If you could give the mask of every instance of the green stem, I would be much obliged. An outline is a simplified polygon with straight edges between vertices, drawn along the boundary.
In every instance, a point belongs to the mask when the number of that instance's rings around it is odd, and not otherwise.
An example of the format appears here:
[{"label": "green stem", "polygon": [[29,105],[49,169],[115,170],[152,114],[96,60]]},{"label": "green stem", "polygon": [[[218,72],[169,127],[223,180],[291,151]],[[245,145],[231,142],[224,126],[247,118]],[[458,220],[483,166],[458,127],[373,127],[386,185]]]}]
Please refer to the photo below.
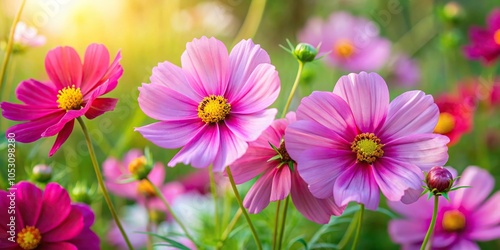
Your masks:
[{"label": "green stem", "polygon": [[299,61],[299,67],[297,73],[296,78],[294,82],[291,90],[289,96],[282,113],[281,117],[283,118],[286,116],[286,112],[287,113],[293,98],[295,92],[299,83],[300,79],[305,63],[304,63],[301,61]]},{"label": "green stem", "polygon": [[[152,232],[152,219],[151,214],[152,212],[148,201],[146,201],[146,207],[148,214],[148,219],[146,231],[148,232]],[[148,234],[147,237],[147,250],[153,250],[153,236],[150,234]]]},{"label": "green stem", "polygon": [[276,245],[278,234],[279,218],[279,214],[281,202],[281,200],[278,200],[277,203],[275,219],[275,222],[273,236],[273,240],[272,245],[273,243],[273,248],[271,249],[276,249]]},{"label": "green stem", "polygon": [[15,30],[18,23],[23,10],[26,2],[26,0],[23,0],[16,15],[14,19],[10,30],[9,37],[7,42],[6,51],[1,68],[0,75],[0,91],[2,88],[3,84],[8,63],[9,63],[10,57],[13,49],[14,39]]},{"label": "green stem", "polygon": [[337,246],[337,248],[341,250],[344,249],[351,237],[356,227],[358,221],[359,213],[356,213],[355,217],[354,215],[348,227],[346,232],[341,240]]},{"label": "green stem", "polygon": [[428,242],[429,242],[429,248],[427,249],[431,249],[431,247],[432,243],[428,241],[433,233],[437,217],[438,207],[439,200],[439,196],[435,195],[434,198],[434,206],[432,218],[427,232],[423,242],[420,249],[423,250],[425,250]]},{"label": "green stem", "polygon": [[285,224],[287,216],[287,210],[290,198],[290,196],[288,196],[285,201],[285,203],[283,211],[283,217],[281,222],[281,226],[279,236],[277,248],[279,250],[281,249],[285,227],[286,224]]},{"label": "green stem", "polygon": [[220,246],[221,248],[223,244],[225,240],[226,240],[230,233],[232,231],[238,220],[242,214],[242,210],[240,207],[236,213],[232,220],[231,221],[228,225],[228,226],[222,234],[221,239],[221,246]]},{"label": "green stem", "polygon": [[356,249],[360,234],[361,230],[362,221],[364,212],[364,204],[360,204],[360,206],[357,229],[356,232],[353,244],[351,249],[354,250]]},{"label": "green stem", "polygon": [[238,190],[237,189],[233,176],[229,166],[227,167],[226,168],[226,172],[230,181],[231,185],[232,188],[238,203],[244,215],[251,230],[254,239],[259,250],[262,250],[262,246],[257,233],[252,223],[248,213],[244,207],[241,197]]},{"label": "green stem", "polygon": [[215,180],[213,170],[213,166],[211,165],[210,164],[209,169],[210,187],[211,193],[213,197],[214,203],[214,211],[215,215],[214,217],[215,231],[217,236],[221,235],[220,234],[220,231],[218,206]]},{"label": "green stem", "polygon": [[233,46],[241,40],[248,38],[252,38],[255,34],[261,22],[265,7],[266,3],[266,0],[253,0],[250,5],[247,15],[238,33],[233,41]]},{"label": "green stem", "polygon": [[167,201],[160,189],[148,178],[144,179],[147,180],[153,188],[157,196],[161,200],[176,223],[180,226],[184,233],[186,237],[190,240],[199,248],[199,246],[194,239],[189,233],[187,229],[182,222],[176,215]]},{"label": "green stem", "polygon": [[78,117],[77,120],[81,127],[86,140],[87,145],[94,170],[96,174],[97,180],[103,194],[105,200],[112,216],[120,231],[129,249],[132,250],[134,249],[131,244],[129,239],[121,223],[114,207],[107,189],[104,183],[103,179],[97,160],[88,131],[81,117]]}]

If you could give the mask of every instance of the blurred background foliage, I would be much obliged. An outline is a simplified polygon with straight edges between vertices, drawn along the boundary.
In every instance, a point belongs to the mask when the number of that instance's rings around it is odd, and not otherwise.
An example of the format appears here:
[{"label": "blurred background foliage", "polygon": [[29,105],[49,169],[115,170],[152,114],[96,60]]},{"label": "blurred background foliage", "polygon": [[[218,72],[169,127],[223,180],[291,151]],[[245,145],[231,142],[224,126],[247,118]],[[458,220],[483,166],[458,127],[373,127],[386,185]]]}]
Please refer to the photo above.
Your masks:
[{"label": "blurred background foliage", "polygon": [[[153,145],[132,129],[153,122],[151,118],[146,117],[137,104],[138,88],[142,83],[148,83],[152,68],[166,60],[178,65],[186,43],[201,36],[215,36],[231,48],[251,4],[250,0],[215,0],[211,1],[187,0],[50,0],[38,1],[28,0],[21,20],[37,28],[39,33],[47,37],[46,45],[13,55],[8,71],[7,80],[1,92],[1,101],[17,102],[14,92],[19,81],[30,78],[47,81],[44,65],[44,57],[49,50],[60,45],[72,46],[82,55],[89,43],[104,43],[113,56],[121,50],[124,73],[117,88],[106,96],[120,98],[116,110],[87,122],[96,149],[98,160],[102,163],[109,155],[120,159],[129,149],[149,146],[156,159],[166,164],[177,150],[166,150]],[[404,52],[417,61],[421,71],[421,81],[413,89],[420,89],[437,97],[443,93],[456,93],[458,84],[486,79],[499,73],[496,65],[486,67],[479,62],[466,61],[461,47],[468,43],[467,32],[471,25],[484,26],[487,14],[500,4],[495,1],[454,1],[461,9],[460,15],[449,16],[443,8],[450,1],[430,0],[415,1],[407,0],[335,0],[329,1],[311,0],[267,1],[260,25],[253,39],[268,52],[280,75],[282,86],[280,97],[273,106],[279,109],[283,107],[296,74],[297,61],[278,46],[286,43],[287,38],[297,44],[297,34],[311,16],[325,19],[333,12],[342,10],[377,22],[383,36],[393,41],[393,52]],[[48,159],[48,152],[55,138],[45,138],[33,143],[16,145],[17,180],[28,179],[33,165],[45,163],[53,167],[59,183],[70,189],[76,182],[93,183],[95,178],[81,129],[77,128],[55,156]],[[478,165],[490,171],[496,178],[496,191],[500,186],[500,122],[498,107],[481,104],[475,109],[473,130],[449,149],[450,157],[447,165],[455,167],[459,172],[469,165]],[[314,90],[332,90],[337,78],[347,73],[329,66],[320,60],[307,65],[297,96],[291,105],[294,111],[302,96],[307,96]],[[399,249],[391,242],[386,229],[389,216],[383,213],[368,211],[365,219],[359,249]],[[301,235],[307,241],[321,226],[307,221],[294,211],[287,227],[285,242]],[[1,0],[0,5],[0,40],[6,40],[13,18],[20,2],[16,0]],[[253,216],[264,240],[269,240],[272,234],[265,226],[271,228],[275,209],[273,204],[261,214]],[[103,236],[111,219],[100,198],[93,206],[98,216],[96,230]],[[340,223],[335,229],[322,235],[319,242],[338,243],[348,223]],[[178,166],[167,170],[167,181],[173,180],[194,169],[190,167]],[[0,188],[6,188],[7,151],[1,147],[1,161]],[[409,89],[393,84],[387,79],[393,97]],[[500,249],[500,241],[479,244],[485,249]],[[1,133],[16,123],[2,118],[0,128]],[[252,249],[253,242],[247,234],[248,249]],[[383,68],[379,73],[387,77],[389,69]],[[233,240],[227,247],[236,246],[238,240]],[[294,243],[292,249],[301,247],[301,243]],[[117,204],[125,204],[122,200],[116,199]],[[381,207],[387,207],[382,200]],[[240,225],[246,226],[241,219]],[[391,12],[395,8],[400,11]]]}]

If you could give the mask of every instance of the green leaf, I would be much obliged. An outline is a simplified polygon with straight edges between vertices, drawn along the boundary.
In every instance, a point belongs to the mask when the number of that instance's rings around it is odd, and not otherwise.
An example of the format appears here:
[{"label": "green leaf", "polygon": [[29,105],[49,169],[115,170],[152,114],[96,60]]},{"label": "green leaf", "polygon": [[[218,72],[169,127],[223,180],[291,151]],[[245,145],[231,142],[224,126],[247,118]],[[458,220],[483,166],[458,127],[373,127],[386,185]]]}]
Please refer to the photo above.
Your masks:
[{"label": "green leaf", "polygon": [[161,243],[153,244],[156,246],[170,246],[179,249],[185,250],[189,250],[191,249],[181,243],[174,240],[168,238],[164,236],[149,232],[136,232],[139,233],[144,234],[151,235],[158,238],[163,240],[167,242],[169,244]]},{"label": "green leaf", "polygon": [[305,250],[309,250],[307,242],[304,240],[303,236],[299,236],[291,240],[286,248],[286,249],[290,249],[295,243],[299,243],[303,245]]},{"label": "green leaf", "polygon": [[470,188],[473,186],[458,186],[460,187],[455,187],[449,190],[452,191],[464,188]]},{"label": "green leaf", "polygon": [[440,193],[446,200],[450,201],[449,198],[448,193],[446,192],[442,192],[444,193]]},{"label": "green leaf", "polygon": [[427,198],[428,200],[431,199],[434,194],[431,192],[430,191]]},{"label": "green leaf", "polygon": [[268,160],[266,161],[269,162],[276,160],[282,159],[281,155],[276,155],[272,157]]}]

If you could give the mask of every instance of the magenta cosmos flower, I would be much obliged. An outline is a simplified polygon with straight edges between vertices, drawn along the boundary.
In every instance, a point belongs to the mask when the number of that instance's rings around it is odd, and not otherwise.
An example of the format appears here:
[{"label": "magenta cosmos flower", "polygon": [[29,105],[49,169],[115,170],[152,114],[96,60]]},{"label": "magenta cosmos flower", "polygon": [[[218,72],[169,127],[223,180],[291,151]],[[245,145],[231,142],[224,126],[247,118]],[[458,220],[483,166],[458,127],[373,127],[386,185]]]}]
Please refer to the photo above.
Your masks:
[{"label": "magenta cosmos flower", "polygon": [[[439,207],[436,224],[432,241],[432,249],[465,249],[469,250],[480,249],[474,241],[486,241],[500,238],[500,215],[498,212],[498,207],[500,203],[500,192],[496,192],[492,197],[487,200],[486,199],[494,187],[494,178],[486,171],[478,167],[470,166],[463,173],[456,186],[470,186],[470,188],[459,189],[449,193],[450,202],[441,197],[439,203]],[[430,223],[433,211],[433,199],[429,200],[423,197],[416,202],[410,205],[406,205],[398,202],[390,202],[389,206],[405,218],[390,221],[388,230],[393,241],[397,243],[402,244],[404,249],[419,249]]]},{"label": "magenta cosmos flower", "polygon": [[423,176],[422,169],[428,169],[436,165],[443,165],[448,158],[446,145],[449,141],[447,137],[432,133],[439,116],[438,109],[431,96],[419,91],[410,91],[402,94],[389,103],[389,93],[386,83],[378,74],[361,72],[360,74],[350,74],[339,79],[333,92],[316,92],[303,99],[297,110],[297,121],[288,127],[285,134],[286,147],[291,157],[297,162],[300,175],[308,184],[313,195],[319,198],[333,197],[338,206],[343,206],[352,201],[364,204],[369,209],[377,209],[379,201],[379,190],[390,200],[400,200],[408,189],[408,194],[403,202],[413,202],[418,198],[410,195],[421,191]]},{"label": "magenta cosmos flower", "polygon": [[46,84],[33,79],[22,81],[16,91],[16,97],[25,104],[17,104],[6,102],[1,102],[2,114],[5,118],[16,121],[28,121],[8,128],[5,134],[15,133],[17,141],[25,143],[33,142],[43,137],[58,135],[49,153],[49,157],[53,155],[68,138],[74,128],[74,119],[85,115],[89,120],[114,109],[118,99],[110,98],[98,98],[115,88],[123,70],[119,63],[121,56],[119,52],[113,62],[109,64],[110,55],[105,45],[92,44],[87,48],[83,64],[75,50],[70,47],[58,47],[48,52],[45,61],[45,68],[50,80]]},{"label": "magenta cosmos flower", "polygon": [[[43,191],[31,183],[23,181],[13,186],[8,193],[0,189],[0,203],[2,208],[0,219],[0,239],[0,249],[6,249],[18,250],[22,249],[55,250],[100,249],[100,242],[98,237],[90,228],[94,222],[94,215],[90,208],[84,204],[72,204],[67,191],[57,183],[49,183]],[[11,213],[10,210],[16,211]]]},{"label": "magenta cosmos flower", "polygon": [[202,37],[189,43],[181,58],[182,68],[167,62],[160,63],[153,71],[150,84],[144,84],[140,87],[139,104],[142,110],[149,116],[160,121],[137,129],[144,137],[161,147],[168,148],[184,147],[172,158],[168,165],[173,166],[181,162],[199,168],[203,168],[213,164],[213,170],[219,172],[244,154],[248,146],[246,142],[255,140],[272,122],[277,111],[266,108],[273,103],[279,94],[280,82],[277,73],[266,52],[250,40],[243,40],[236,45],[229,55],[223,43],[213,38]]},{"label": "magenta cosmos flower", "polygon": [[344,12],[337,12],[330,15],[327,21],[325,22],[318,18],[314,18],[308,21],[304,29],[300,32],[298,37],[301,42],[306,42],[316,46],[321,44],[319,53],[322,54],[330,53],[325,56],[330,64],[336,67],[339,67],[347,71],[358,71],[365,70],[370,71],[379,69],[389,60],[391,46],[390,41],[384,39],[379,36],[379,31],[374,23],[364,18],[352,16],[351,14]]},{"label": "magenta cosmos flower", "polygon": [[470,59],[476,60],[481,59],[487,63],[491,63],[497,59],[500,54],[500,9],[494,9],[489,15],[487,21],[487,27],[486,29],[475,27],[470,28],[469,32],[469,36],[471,44],[464,47],[464,52],[466,56]]},{"label": "magenta cosmos flower", "polygon": [[[261,175],[257,181],[248,192],[244,200],[244,205],[250,213],[258,213],[268,206],[271,201],[284,200],[290,193],[293,202],[299,212],[308,219],[317,223],[325,224],[329,222],[331,215],[341,215],[345,207],[340,208],[334,203],[333,198],[319,199],[313,196],[309,190],[307,185],[300,176],[297,170],[297,165],[289,156],[286,149],[284,139],[285,130],[289,124],[296,121],[296,116],[294,112],[290,112],[285,119],[279,119],[274,121],[262,134],[257,140],[249,143],[249,147],[246,153],[239,159],[234,162],[231,166],[236,184],[241,184],[249,181],[255,177]],[[283,158],[270,161],[268,160],[277,155],[276,151],[271,147],[269,143],[273,144],[277,148]],[[290,162],[293,162],[293,168],[288,167]]]},{"label": "magenta cosmos flower", "polygon": [[448,146],[451,146],[459,142],[462,135],[472,131],[475,108],[470,100],[474,97],[467,96],[468,92],[463,92],[462,94],[458,95],[445,94],[438,97],[436,101],[440,112],[439,120],[434,130],[435,133],[443,134],[450,139]]}]

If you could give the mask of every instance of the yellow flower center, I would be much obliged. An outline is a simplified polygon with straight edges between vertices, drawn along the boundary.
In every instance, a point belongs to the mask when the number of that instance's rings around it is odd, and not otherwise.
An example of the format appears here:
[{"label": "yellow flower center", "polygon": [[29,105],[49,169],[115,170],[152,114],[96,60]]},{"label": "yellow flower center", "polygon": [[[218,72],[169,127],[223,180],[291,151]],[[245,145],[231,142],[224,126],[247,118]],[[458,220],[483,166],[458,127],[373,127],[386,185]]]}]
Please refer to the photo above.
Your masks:
[{"label": "yellow flower center", "polygon": [[466,224],[466,219],[465,217],[462,213],[457,210],[454,210],[450,211],[446,211],[443,216],[442,225],[443,229],[448,232],[455,232],[460,231],[464,229]]},{"label": "yellow flower center", "polygon": [[198,116],[201,120],[207,124],[217,123],[225,119],[225,118],[229,113],[231,109],[231,106],[223,96],[215,95],[211,95],[204,98],[200,103],[198,107]]},{"label": "yellow flower center", "polygon": [[151,183],[147,180],[141,180],[138,185],[137,189],[140,194],[143,195],[148,198],[155,197],[156,195],[155,189],[154,188]]},{"label": "yellow flower center", "polygon": [[26,227],[22,229],[22,231],[18,233],[17,238],[17,242],[22,249],[35,249],[40,243],[42,238],[41,234],[39,230],[33,226],[26,226]]},{"label": "yellow flower center", "polygon": [[61,90],[58,91],[57,99],[58,107],[66,111],[80,109],[82,105],[83,100],[83,96],[81,92],[80,88],[75,88],[75,84],[70,87],[66,87]]},{"label": "yellow flower center", "polygon": [[140,173],[146,165],[146,159],[144,155],[133,160],[129,163],[128,168],[129,172],[133,175],[136,175]]},{"label": "yellow flower center", "polygon": [[500,45],[500,29],[499,29],[495,31],[494,36],[494,40],[497,45]]},{"label": "yellow flower center", "polygon": [[435,128],[434,127],[434,132],[440,134],[446,134],[450,132],[454,129],[455,125],[455,120],[454,116],[449,113],[445,112],[441,112],[443,113],[440,113],[438,122]]},{"label": "yellow flower center", "polygon": [[357,135],[351,145],[352,152],[356,152],[357,162],[364,162],[370,164],[374,162],[379,158],[383,156],[384,152],[381,148],[385,145],[381,143],[381,140],[372,133],[363,133],[358,135]]},{"label": "yellow flower center", "polygon": [[349,58],[355,51],[355,49],[351,41],[346,39],[340,39],[334,46],[334,52],[339,56],[345,58]]}]

